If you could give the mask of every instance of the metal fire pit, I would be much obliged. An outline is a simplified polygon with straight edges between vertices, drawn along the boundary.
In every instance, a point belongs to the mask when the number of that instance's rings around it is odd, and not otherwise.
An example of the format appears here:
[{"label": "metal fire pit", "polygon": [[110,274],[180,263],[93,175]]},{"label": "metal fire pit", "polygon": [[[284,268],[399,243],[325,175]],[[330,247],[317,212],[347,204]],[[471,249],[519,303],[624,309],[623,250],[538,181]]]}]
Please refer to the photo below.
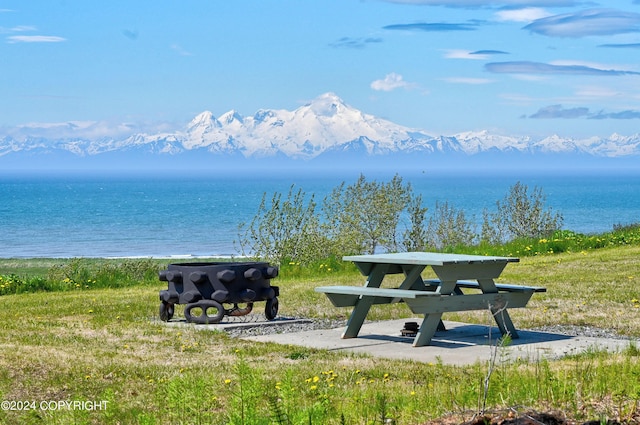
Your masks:
[{"label": "metal fire pit", "polygon": [[[169,321],[174,316],[174,304],[186,304],[184,314],[187,321],[200,324],[218,323],[226,316],[242,316],[251,313],[255,301],[266,301],[265,316],[268,320],[273,320],[277,316],[278,306],[279,287],[270,285],[270,279],[277,277],[279,269],[264,262],[245,262],[241,263],[221,262],[204,262],[200,263],[185,263],[169,264],[166,270],[160,271],[159,280],[168,282],[168,289],[159,292],[161,302],[159,312],[161,321]],[[225,308],[223,304],[229,304],[231,308]]]}]

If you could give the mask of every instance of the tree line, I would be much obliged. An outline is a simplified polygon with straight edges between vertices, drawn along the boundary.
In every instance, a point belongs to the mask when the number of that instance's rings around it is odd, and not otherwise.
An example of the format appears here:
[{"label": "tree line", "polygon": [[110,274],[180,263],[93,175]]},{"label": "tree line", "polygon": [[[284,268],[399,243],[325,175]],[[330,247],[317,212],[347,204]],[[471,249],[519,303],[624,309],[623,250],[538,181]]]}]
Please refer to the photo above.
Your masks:
[{"label": "tree line", "polygon": [[363,174],[355,182],[348,185],[343,181],[318,203],[314,194],[308,194],[292,185],[286,195],[277,191],[269,197],[264,193],[257,212],[249,223],[240,223],[237,242],[243,255],[249,255],[280,264],[286,260],[306,264],[331,257],[382,252],[415,251],[434,251],[483,243],[497,244],[521,238],[535,238],[548,237],[562,226],[563,216],[545,205],[546,198],[541,188],[530,189],[519,181],[510,187],[504,198],[497,201],[493,211],[484,210],[480,226],[466,215],[464,211],[446,202],[437,202],[432,212],[425,206],[422,196],[414,193],[412,186],[397,175],[388,181],[368,180]]}]

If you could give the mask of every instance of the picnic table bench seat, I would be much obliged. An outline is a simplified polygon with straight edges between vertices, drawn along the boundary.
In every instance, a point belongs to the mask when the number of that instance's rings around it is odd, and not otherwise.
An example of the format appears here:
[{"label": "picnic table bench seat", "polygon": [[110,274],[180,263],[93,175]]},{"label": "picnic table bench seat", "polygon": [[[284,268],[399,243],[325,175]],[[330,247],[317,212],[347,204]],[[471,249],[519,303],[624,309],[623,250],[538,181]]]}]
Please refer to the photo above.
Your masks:
[{"label": "picnic table bench seat", "polygon": [[[500,283],[495,283],[496,288],[501,292],[533,292],[540,293],[548,291],[545,287],[541,287],[524,285]],[[455,287],[460,288],[481,289],[479,283],[476,281],[462,280],[458,280]],[[439,279],[429,279],[424,281],[425,286],[433,288],[439,286],[441,282]]]},{"label": "picnic table bench seat", "polygon": [[432,291],[416,290],[406,290],[390,288],[383,288],[356,286],[323,286],[314,288],[316,292],[325,293],[334,306],[339,307],[343,307],[354,306],[361,296],[373,297],[373,304],[387,304],[395,302],[400,302],[404,299],[415,298],[425,296],[436,296],[440,295]]}]

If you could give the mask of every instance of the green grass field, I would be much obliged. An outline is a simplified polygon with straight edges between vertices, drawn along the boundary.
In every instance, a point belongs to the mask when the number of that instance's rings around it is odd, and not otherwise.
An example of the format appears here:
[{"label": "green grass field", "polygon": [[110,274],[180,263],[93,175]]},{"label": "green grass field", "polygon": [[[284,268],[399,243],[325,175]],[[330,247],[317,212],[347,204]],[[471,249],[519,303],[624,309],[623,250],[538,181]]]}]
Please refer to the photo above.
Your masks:
[{"label": "green grass field", "polygon": [[[169,327],[158,321],[158,292],[167,286],[154,274],[168,263],[162,260],[132,260],[44,259],[18,260],[0,259],[0,306],[2,313],[0,344],[0,424],[376,424],[392,417],[396,424],[421,424],[450,414],[467,421],[485,405],[489,410],[542,411],[560,410],[573,419],[638,421],[640,410],[640,350],[632,343],[624,352],[611,354],[594,351],[562,360],[507,363],[499,359],[496,367],[489,375],[487,363],[463,367],[388,360],[295,347],[247,342],[218,332]],[[507,266],[500,281],[548,287],[548,293],[535,294],[527,308],[510,312],[517,328],[532,328],[549,325],[572,325],[605,328],[627,336],[640,338],[640,246],[632,244],[571,252],[521,257],[521,262]],[[316,286],[341,283],[352,284],[363,281],[354,268],[334,262],[304,267],[293,264],[283,265],[275,284],[281,287],[280,315],[318,318],[345,317],[347,310],[334,308],[323,295],[313,292]],[[412,313],[403,305],[372,308],[371,320],[407,317]],[[445,315],[445,319],[475,323],[488,323],[485,311]],[[483,391],[485,379],[489,381],[488,394]],[[175,316],[182,316],[179,305]]]}]

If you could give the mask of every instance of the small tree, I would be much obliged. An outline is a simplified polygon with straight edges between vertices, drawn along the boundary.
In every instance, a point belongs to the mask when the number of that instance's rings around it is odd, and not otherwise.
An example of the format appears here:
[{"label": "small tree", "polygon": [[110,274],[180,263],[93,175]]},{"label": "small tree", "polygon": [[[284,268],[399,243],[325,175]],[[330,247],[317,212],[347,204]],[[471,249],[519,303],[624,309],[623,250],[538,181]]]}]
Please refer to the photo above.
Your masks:
[{"label": "small tree", "polygon": [[295,193],[293,184],[289,190],[286,199],[282,200],[282,193],[274,193],[269,204],[264,193],[257,213],[249,224],[243,223],[239,224],[239,241],[242,255],[250,255],[279,263],[287,259],[306,263],[317,258],[327,245],[319,232],[319,219],[315,212],[316,204],[312,194],[308,201],[306,194],[300,189]]},{"label": "small tree", "polygon": [[428,246],[440,249],[447,247],[464,246],[468,246],[473,245],[476,239],[476,232],[475,227],[472,222],[467,219],[463,210],[457,210],[446,202],[442,203],[436,202],[436,204],[434,216],[429,219],[428,230]]},{"label": "small tree", "polygon": [[407,212],[409,217],[410,226],[406,228],[403,234],[403,248],[407,251],[422,251],[426,249],[428,245],[428,234],[426,224],[426,215],[428,208],[423,206],[422,196],[419,195],[412,198],[407,208]]},{"label": "small tree", "polygon": [[527,186],[518,182],[510,188],[509,192],[503,200],[496,203],[497,209],[495,213],[484,212],[483,232],[482,239],[489,242],[502,242],[506,239],[529,238],[536,238],[549,236],[562,226],[563,218],[561,214],[553,212],[551,208],[545,208],[546,199],[541,188],[535,187],[530,195]]},{"label": "small tree", "polygon": [[355,184],[345,186],[344,182],[337,187],[324,199],[323,208],[325,220],[323,227],[327,235],[333,242],[335,248],[343,254],[366,253],[373,253],[380,247],[393,251],[398,249],[397,232],[401,214],[412,197],[412,190],[409,184],[403,184],[402,178],[397,175],[390,181],[386,183],[381,183],[374,181],[368,181],[362,174]]}]

